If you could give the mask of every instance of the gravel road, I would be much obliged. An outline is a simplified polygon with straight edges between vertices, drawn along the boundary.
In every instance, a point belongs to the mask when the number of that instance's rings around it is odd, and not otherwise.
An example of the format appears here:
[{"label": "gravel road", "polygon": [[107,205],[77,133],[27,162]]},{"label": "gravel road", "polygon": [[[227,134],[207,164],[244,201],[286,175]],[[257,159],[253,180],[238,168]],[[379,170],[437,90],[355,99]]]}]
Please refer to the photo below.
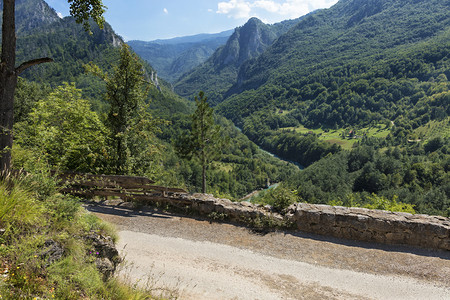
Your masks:
[{"label": "gravel road", "polygon": [[450,253],[443,251],[431,251],[409,247],[391,246],[350,241],[292,232],[255,233],[248,229],[230,224],[213,223],[200,219],[162,212],[152,208],[135,211],[115,203],[93,203],[86,205],[87,209],[116,226],[120,237],[118,245],[126,259],[126,267],[120,272],[121,276],[134,283],[143,284],[151,277],[151,287],[177,291],[179,299],[450,299]]}]

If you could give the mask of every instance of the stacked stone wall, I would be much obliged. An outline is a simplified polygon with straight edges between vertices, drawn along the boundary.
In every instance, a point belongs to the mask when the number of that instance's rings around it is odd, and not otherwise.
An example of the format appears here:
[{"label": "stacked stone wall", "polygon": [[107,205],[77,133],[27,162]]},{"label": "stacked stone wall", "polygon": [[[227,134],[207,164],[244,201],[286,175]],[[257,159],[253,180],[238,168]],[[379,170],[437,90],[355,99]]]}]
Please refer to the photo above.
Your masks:
[{"label": "stacked stone wall", "polygon": [[[183,197],[182,202],[184,207],[188,207],[195,212],[204,216],[218,218],[238,223],[282,226],[289,226],[295,230],[347,239],[381,243],[410,245],[428,248],[450,250],[450,219],[445,217],[384,211],[361,208],[353,208],[334,206],[299,203],[290,206],[283,215],[272,211],[271,207],[253,204],[246,202],[233,202],[227,199],[218,199],[209,195],[195,194]],[[177,200],[173,199],[171,204],[176,205]]]},{"label": "stacked stone wall", "polygon": [[436,249],[450,250],[450,219],[445,217],[384,211],[361,208],[336,207],[324,205],[315,205],[301,203],[291,206],[289,217],[295,222],[297,230],[342,238],[389,244],[403,244]]}]

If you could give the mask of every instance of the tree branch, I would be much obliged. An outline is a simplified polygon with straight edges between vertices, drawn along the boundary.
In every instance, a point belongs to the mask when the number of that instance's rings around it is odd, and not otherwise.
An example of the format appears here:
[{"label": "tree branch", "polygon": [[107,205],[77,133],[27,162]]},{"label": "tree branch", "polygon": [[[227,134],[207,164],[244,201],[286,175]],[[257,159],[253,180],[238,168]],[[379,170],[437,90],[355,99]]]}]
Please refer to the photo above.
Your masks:
[{"label": "tree branch", "polygon": [[46,57],[44,58],[34,59],[23,63],[18,67],[15,70],[16,75],[19,75],[28,68],[32,67],[32,66],[44,63],[53,62],[53,59]]}]

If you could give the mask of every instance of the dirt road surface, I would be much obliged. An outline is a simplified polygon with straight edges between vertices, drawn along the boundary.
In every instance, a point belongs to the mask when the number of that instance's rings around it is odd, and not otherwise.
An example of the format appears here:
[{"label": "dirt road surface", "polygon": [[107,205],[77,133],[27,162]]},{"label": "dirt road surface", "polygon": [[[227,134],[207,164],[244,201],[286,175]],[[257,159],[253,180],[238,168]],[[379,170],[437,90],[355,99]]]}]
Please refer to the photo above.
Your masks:
[{"label": "dirt road surface", "polygon": [[126,267],[120,271],[120,275],[133,283],[145,285],[148,280],[155,291],[175,291],[180,299],[450,299],[450,253],[443,251],[431,251],[408,247],[364,243],[293,232],[256,233],[246,228],[229,224],[211,223],[201,219],[166,213],[150,208],[137,211],[120,206],[95,203],[87,205],[87,209],[116,226],[120,237],[118,245],[126,260]]}]

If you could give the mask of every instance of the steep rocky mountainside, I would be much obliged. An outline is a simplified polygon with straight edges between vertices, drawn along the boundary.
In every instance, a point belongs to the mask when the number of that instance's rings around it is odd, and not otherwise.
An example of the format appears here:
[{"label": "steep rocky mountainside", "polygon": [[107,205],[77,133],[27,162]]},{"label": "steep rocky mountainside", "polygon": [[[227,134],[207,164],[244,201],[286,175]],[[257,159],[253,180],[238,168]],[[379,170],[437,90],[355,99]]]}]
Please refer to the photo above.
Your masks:
[{"label": "steep rocky mountainside", "polygon": [[175,85],[175,91],[181,95],[186,97],[190,97],[200,90],[205,91],[211,101],[218,104],[221,100],[221,93],[229,89],[236,79],[239,67],[246,61],[256,58],[262,53],[281,35],[300,20],[299,19],[286,21],[272,25],[265,24],[260,20],[256,18],[251,18],[246,24],[241,27],[236,28],[234,32],[228,40],[226,44],[215,51],[213,55],[203,64],[189,72],[183,75]]},{"label": "steep rocky mountainside", "polygon": [[[19,36],[25,34],[31,30],[43,26],[49,25],[60,20],[55,10],[49,7],[47,3],[41,0],[16,0],[16,31]],[[3,8],[3,0],[0,0],[0,10],[4,9]],[[0,15],[0,23],[2,23],[2,15]]]}]

